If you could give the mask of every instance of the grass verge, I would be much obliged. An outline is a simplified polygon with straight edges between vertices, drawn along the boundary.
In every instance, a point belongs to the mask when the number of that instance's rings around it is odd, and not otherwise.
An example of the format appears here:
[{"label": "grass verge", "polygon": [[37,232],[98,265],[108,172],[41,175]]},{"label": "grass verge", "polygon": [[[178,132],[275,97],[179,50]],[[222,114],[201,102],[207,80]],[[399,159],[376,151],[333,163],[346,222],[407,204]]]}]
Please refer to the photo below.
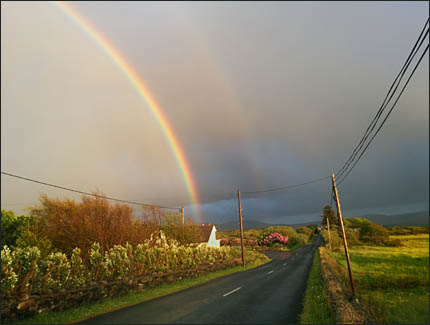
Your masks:
[{"label": "grass verge", "polygon": [[332,324],[336,323],[333,313],[330,307],[330,303],[328,295],[324,287],[321,275],[321,268],[319,252],[317,249],[313,258],[313,262],[310,274],[307,283],[307,288],[305,292],[303,307],[303,310],[300,316],[300,324],[325,324],[329,323]]},{"label": "grass verge", "polygon": [[186,279],[179,281],[162,285],[158,287],[148,289],[142,292],[131,292],[125,295],[119,297],[111,298],[96,302],[85,304],[75,308],[62,311],[44,313],[24,320],[14,322],[9,324],[65,324],[78,322],[98,315],[103,314],[126,307],[173,293],[195,286],[202,284],[217,278],[254,268],[270,261],[269,259],[266,260],[260,260],[256,263],[248,265],[244,268],[240,266],[214,272],[205,275],[190,279]]}]

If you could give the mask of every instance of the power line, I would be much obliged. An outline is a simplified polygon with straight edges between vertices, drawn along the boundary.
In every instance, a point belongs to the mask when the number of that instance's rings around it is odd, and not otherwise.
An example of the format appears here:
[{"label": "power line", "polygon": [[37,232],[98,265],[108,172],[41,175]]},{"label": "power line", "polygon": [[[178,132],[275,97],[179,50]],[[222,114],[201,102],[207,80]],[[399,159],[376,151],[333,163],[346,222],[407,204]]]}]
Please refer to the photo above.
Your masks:
[{"label": "power line", "polygon": [[1,174],[21,179],[40,184],[57,188],[86,195],[102,198],[109,200],[138,205],[142,206],[153,207],[168,209],[173,209],[177,210],[181,208],[173,207],[165,207],[151,204],[135,202],[126,200],[113,198],[99,195],[69,188],[64,187],[39,181],[32,179],[8,173],[2,171]]},{"label": "power line", "polygon": [[429,49],[429,45],[427,45],[426,49],[425,49],[410,75],[407,80],[400,93],[397,97],[394,103],[379,127],[366,146],[358,158],[353,165],[349,170],[345,176],[339,181],[338,185],[340,185],[346,178],[350,173],[352,170],[356,165],[374,139],[379,132],[396,105],[399,99],[403,93],[410,80],[421,62],[423,58]]},{"label": "power line", "polygon": [[[342,167],[336,174],[338,177],[345,173],[348,168],[355,158],[363,146],[369,136],[373,131],[377,124],[383,112],[394,95],[406,71],[416,54],[419,50],[424,40],[428,33],[428,28],[426,35],[422,37],[426,27],[429,22],[428,18],[419,36],[401,69],[397,75],[388,92],[381,106],[372,121],[369,125],[359,143],[354,149],[352,153]],[[393,87],[397,82],[396,86],[393,91]]]},{"label": "power line", "polygon": [[[355,148],[352,154],[344,164],[342,168],[337,172],[337,176],[341,176],[349,166],[352,162],[364,144],[370,134],[374,129],[380,117],[396,91],[406,71],[422,44],[426,36],[423,37],[417,50],[415,51],[417,45],[422,36],[426,26],[429,20],[427,20],[416,42],[404,64],[402,68],[399,72],[391,86],[382,104],[377,113],[368,127],[362,138],[359,143]],[[396,83],[398,83],[392,93],[391,91]],[[387,102],[387,99],[391,92],[391,95]],[[398,79],[401,74],[400,80]]]},{"label": "power line", "polygon": [[[411,62],[412,61],[409,61],[405,69],[402,73],[402,75],[395,88],[389,99],[385,104],[383,108],[380,112],[378,112],[376,120],[371,129],[365,136],[362,141],[357,150],[353,153],[352,158],[348,163],[344,165],[344,169],[342,172],[338,173],[338,177],[342,176],[346,171],[350,165],[354,162],[355,158],[363,147],[366,141],[371,134],[375,128],[379,119],[382,115],[383,112],[388,105],[397,90],[404,75]],[[421,42],[419,47],[414,54],[411,60],[413,59],[421,46],[424,40],[424,37]],[[427,36],[428,32],[428,30],[426,34]]]},{"label": "power line", "polygon": [[271,188],[263,190],[253,191],[242,191],[243,194],[251,194],[264,193],[269,192],[280,191],[301,186],[317,182],[324,180],[329,178],[329,176],[321,178],[317,179],[316,179],[303,183],[285,186],[275,188]]}]

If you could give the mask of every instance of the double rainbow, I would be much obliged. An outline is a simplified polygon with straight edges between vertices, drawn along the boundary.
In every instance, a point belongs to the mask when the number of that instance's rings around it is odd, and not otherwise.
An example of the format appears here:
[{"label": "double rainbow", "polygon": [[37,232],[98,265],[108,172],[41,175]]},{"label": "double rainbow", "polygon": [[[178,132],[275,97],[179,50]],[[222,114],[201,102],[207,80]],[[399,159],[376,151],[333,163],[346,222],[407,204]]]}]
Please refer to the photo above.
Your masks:
[{"label": "double rainbow", "polygon": [[143,100],[147,105],[159,124],[161,129],[166,137],[170,147],[175,157],[183,176],[187,189],[189,197],[194,206],[194,210],[197,217],[200,221],[201,216],[198,207],[199,200],[196,183],[193,178],[190,167],[184,152],[174,131],[164,112],[155,100],[148,89],[130,65],[123,59],[118,50],[113,47],[105,37],[104,37],[77,12],[70,6],[63,2],[55,2],[56,6],[59,8],[79,26],[84,31],[104,50],[120,69],[129,80]]}]

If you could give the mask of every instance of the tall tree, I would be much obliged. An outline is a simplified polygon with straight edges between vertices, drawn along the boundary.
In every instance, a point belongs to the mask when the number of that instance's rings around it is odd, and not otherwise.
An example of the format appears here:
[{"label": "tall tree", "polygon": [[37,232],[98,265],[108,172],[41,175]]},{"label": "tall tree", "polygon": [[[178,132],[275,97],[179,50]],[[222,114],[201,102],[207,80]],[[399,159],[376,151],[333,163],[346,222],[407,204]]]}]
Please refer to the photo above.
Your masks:
[{"label": "tall tree", "polygon": [[323,215],[321,216],[322,220],[322,225],[326,225],[327,223],[327,217],[329,220],[330,225],[339,225],[339,221],[337,215],[330,205],[326,205],[323,209]]}]

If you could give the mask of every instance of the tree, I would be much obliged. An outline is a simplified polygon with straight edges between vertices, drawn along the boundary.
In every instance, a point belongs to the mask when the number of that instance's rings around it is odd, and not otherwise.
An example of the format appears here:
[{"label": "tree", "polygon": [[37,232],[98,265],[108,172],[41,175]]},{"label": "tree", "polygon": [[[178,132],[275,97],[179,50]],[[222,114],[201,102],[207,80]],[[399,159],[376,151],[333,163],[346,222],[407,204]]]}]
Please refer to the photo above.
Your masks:
[{"label": "tree", "polygon": [[[53,247],[62,251],[70,255],[75,247],[80,248],[85,259],[92,243],[98,242],[105,251],[116,245],[124,245],[127,243],[134,245],[141,243],[150,238],[151,234],[160,227],[158,222],[143,221],[134,217],[134,212],[132,208],[126,204],[112,203],[105,199],[102,192],[94,192],[94,194],[99,196],[91,197],[83,195],[80,202],[69,199],[52,199],[47,197],[47,195],[41,195],[40,204],[32,209],[32,214],[40,220],[44,224],[43,233],[52,243]],[[27,242],[33,240],[30,235],[26,239]]]},{"label": "tree", "polygon": [[51,242],[44,233],[45,225],[41,219],[37,217],[32,217],[28,222],[19,227],[19,236],[16,241],[16,246],[21,248],[30,247],[37,247],[40,252],[40,258],[44,259],[52,252],[55,250]]},{"label": "tree", "polygon": [[191,217],[188,217],[187,223],[182,224],[182,216],[178,213],[166,212],[162,218],[162,224],[161,228],[168,238],[174,239],[183,244],[198,243],[203,241],[203,235],[199,226],[193,223]]},{"label": "tree", "polygon": [[10,247],[15,245],[21,231],[20,228],[25,225],[29,223],[33,218],[32,216],[19,215],[19,216],[15,215],[13,211],[1,209],[1,246],[7,245]]},{"label": "tree", "polygon": [[323,215],[321,216],[322,220],[322,225],[326,225],[327,223],[327,217],[329,220],[330,225],[339,225],[339,219],[337,216],[337,215],[330,205],[326,205],[323,209]]}]

